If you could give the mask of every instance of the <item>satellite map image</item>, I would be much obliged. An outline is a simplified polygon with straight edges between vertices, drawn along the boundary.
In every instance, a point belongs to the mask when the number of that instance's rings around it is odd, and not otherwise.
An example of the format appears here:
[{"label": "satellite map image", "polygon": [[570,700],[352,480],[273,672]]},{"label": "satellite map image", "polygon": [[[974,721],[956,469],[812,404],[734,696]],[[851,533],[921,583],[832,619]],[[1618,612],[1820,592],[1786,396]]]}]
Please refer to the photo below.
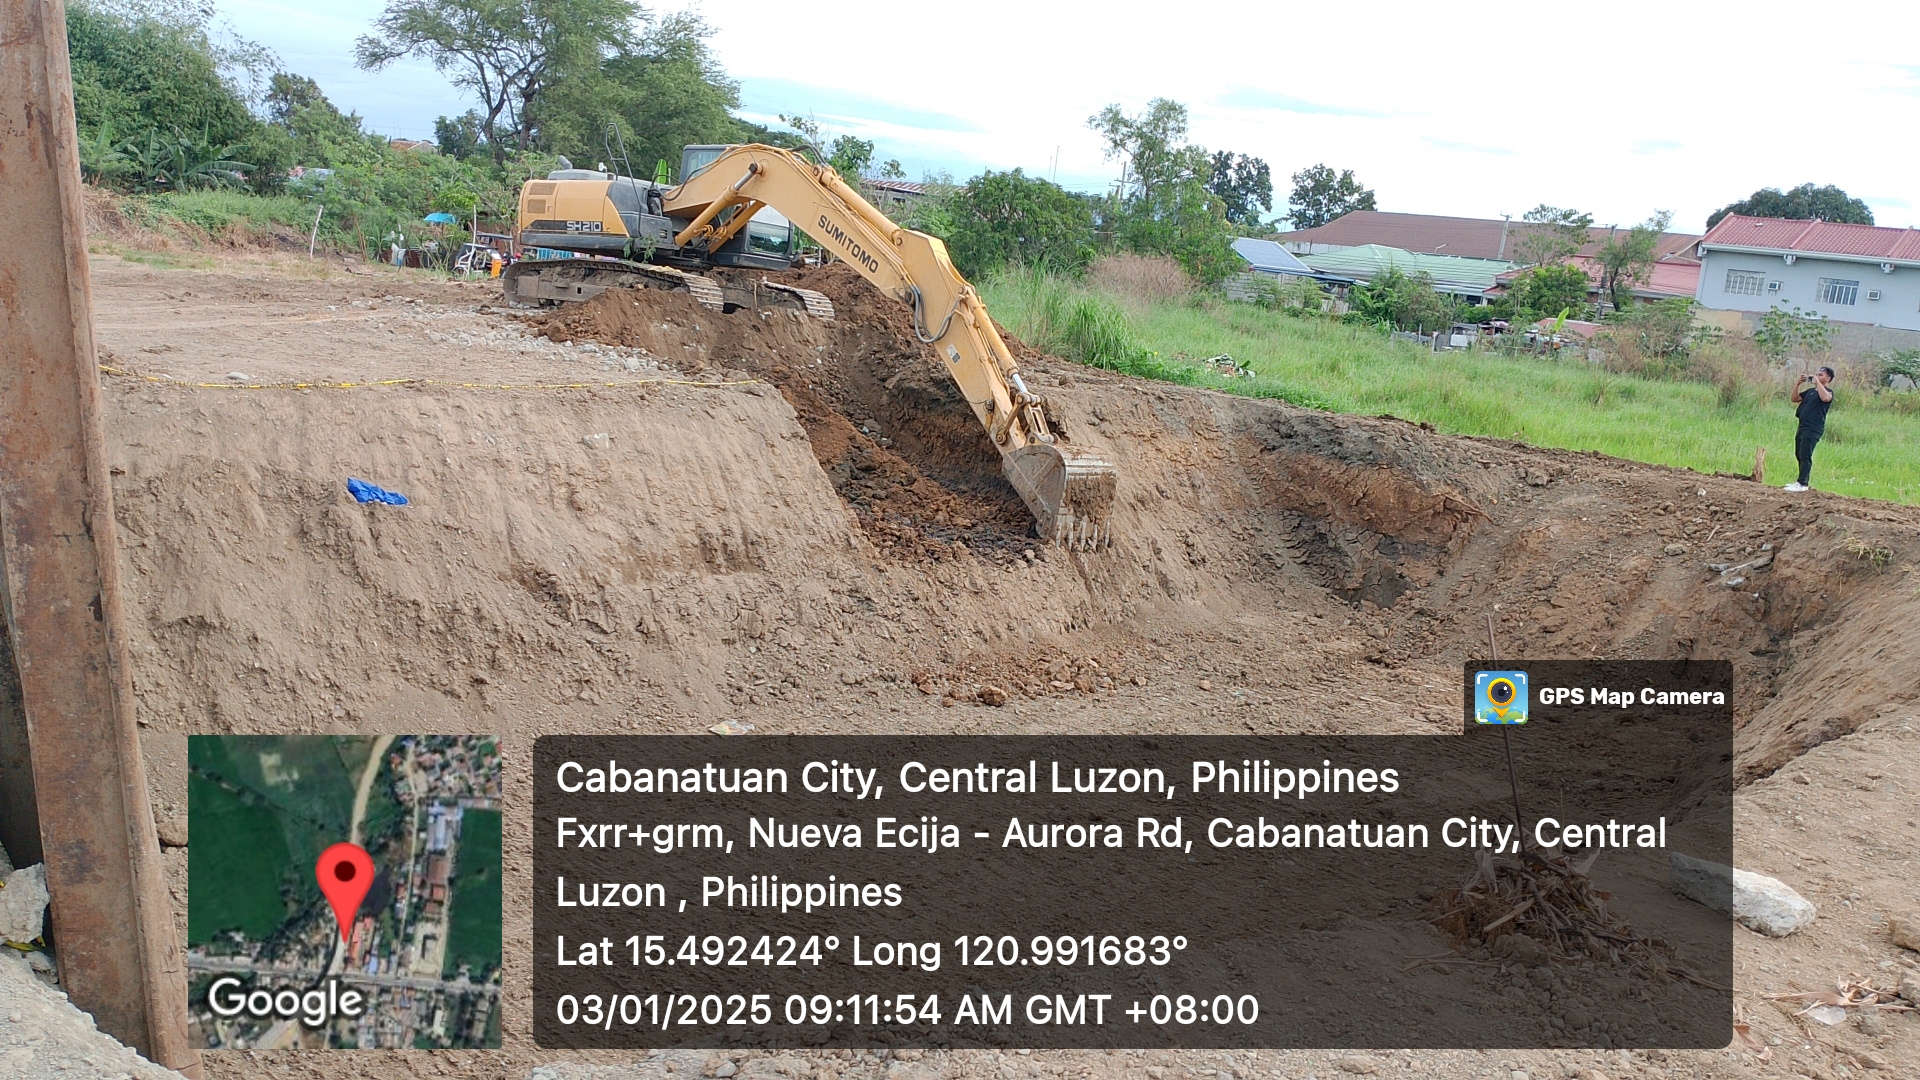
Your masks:
[{"label": "satellite map image", "polygon": [[495,1048],[500,1045],[501,879],[501,780],[497,743],[489,736],[193,736],[189,745],[189,979],[194,1039],[204,1048]]}]

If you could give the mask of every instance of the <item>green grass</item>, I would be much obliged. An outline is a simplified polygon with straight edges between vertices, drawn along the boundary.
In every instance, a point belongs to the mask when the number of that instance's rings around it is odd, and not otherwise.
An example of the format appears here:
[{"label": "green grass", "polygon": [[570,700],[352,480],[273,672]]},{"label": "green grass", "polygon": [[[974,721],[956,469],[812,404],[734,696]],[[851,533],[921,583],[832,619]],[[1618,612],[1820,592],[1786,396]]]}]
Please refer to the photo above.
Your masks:
[{"label": "green grass", "polygon": [[[358,776],[371,742],[363,736],[193,736],[189,738],[189,935],[191,944],[204,943],[223,931],[239,929],[248,940],[260,941],[277,931],[290,911],[316,904],[322,900],[312,870],[321,850],[346,838]],[[378,812],[388,800],[377,791],[369,803]]]},{"label": "green grass", "polygon": [[134,213],[151,215],[154,220],[171,219],[194,225],[213,234],[236,224],[262,230],[274,224],[307,230],[314,224],[315,206],[310,200],[295,196],[264,196],[228,190],[196,190],[131,197],[122,209],[137,208]]},{"label": "green grass", "polygon": [[[1795,421],[1784,394],[1748,389],[1723,406],[1713,385],[1616,375],[1588,362],[1474,353],[1433,353],[1372,330],[1230,302],[1162,303],[1138,309],[1053,279],[1009,273],[984,282],[981,295],[1000,322],[1028,342],[1073,359],[1144,376],[1361,415],[1388,413],[1454,434],[1498,437],[1704,471],[1750,472],[1756,447],[1766,447],[1769,482],[1778,486],[1793,479]],[[1815,457],[1814,485],[1825,491],[1920,504],[1920,414],[1900,408],[1900,396],[1842,392]],[[1084,302],[1103,308],[1102,347],[1121,359],[1105,362],[1063,331],[1060,313]],[[1258,374],[1229,380],[1175,356],[1198,358],[1226,354]]]},{"label": "green grass", "polygon": [[448,936],[444,972],[451,976],[464,964],[476,980],[500,965],[502,952],[502,919],[501,812],[469,809],[464,812],[451,886]]},{"label": "green grass", "polygon": [[260,802],[247,800],[197,772],[189,777],[189,912],[188,931],[189,945],[203,945],[225,931],[238,930],[249,940],[261,940],[278,929],[287,914],[280,887],[290,861],[278,812]]}]

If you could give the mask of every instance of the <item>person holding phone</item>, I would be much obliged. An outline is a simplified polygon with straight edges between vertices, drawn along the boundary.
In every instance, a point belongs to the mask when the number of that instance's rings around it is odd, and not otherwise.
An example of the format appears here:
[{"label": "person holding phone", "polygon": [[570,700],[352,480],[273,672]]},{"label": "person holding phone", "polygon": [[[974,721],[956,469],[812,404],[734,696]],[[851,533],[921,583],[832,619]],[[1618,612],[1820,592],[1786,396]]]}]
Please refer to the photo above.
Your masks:
[{"label": "person holding phone", "polygon": [[1798,428],[1795,443],[1795,453],[1799,466],[1798,480],[1783,489],[1789,492],[1809,491],[1814,448],[1823,436],[1826,417],[1834,398],[1831,385],[1835,372],[1831,366],[1821,366],[1815,373],[1800,375],[1789,398],[1797,407]]}]

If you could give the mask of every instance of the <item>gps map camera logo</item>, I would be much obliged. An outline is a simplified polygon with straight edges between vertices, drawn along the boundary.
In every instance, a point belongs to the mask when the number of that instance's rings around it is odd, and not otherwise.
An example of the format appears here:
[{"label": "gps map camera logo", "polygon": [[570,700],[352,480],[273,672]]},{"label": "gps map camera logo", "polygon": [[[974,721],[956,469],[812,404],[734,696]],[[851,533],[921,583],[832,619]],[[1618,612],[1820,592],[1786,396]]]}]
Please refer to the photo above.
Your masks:
[{"label": "gps map camera logo", "polygon": [[1528,677],[1526,671],[1481,671],[1476,674],[1474,701],[1474,720],[1481,724],[1525,724],[1528,716]]}]

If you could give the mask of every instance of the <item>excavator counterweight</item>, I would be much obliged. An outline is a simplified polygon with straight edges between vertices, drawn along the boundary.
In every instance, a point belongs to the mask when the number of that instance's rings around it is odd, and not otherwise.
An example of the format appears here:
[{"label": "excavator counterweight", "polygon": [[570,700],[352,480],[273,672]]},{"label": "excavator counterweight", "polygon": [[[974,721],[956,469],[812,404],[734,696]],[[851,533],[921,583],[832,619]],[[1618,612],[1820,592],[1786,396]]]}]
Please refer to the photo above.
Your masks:
[{"label": "excavator counterweight", "polygon": [[974,288],[958,273],[939,238],[897,226],[834,172],[792,151],[758,144],[701,148],[701,162],[676,188],[602,173],[557,172],[523,187],[519,217],[520,244],[602,257],[523,260],[502,276],[509,302],[558,302],[587,299],[606,288],[624,285],[689,289],[702,302],[725,310],[750,304],[782,303],[830,319],[833,305],[820,293],[764,280],[747,287],[691,272],[716,267],[779,269],[786,257],[767,242],[755,215],[767,207],[802,229],[883,292],[911,308],[917,337],[938,356],[1001,455],[1004,473],[1035,518],[1040,536],[1082,551],[1109,544],[1109,521],[1115,501],[1117,469],[1098,454],[1070,446],[1049,425],[1040,396],[1030,391]]}]

